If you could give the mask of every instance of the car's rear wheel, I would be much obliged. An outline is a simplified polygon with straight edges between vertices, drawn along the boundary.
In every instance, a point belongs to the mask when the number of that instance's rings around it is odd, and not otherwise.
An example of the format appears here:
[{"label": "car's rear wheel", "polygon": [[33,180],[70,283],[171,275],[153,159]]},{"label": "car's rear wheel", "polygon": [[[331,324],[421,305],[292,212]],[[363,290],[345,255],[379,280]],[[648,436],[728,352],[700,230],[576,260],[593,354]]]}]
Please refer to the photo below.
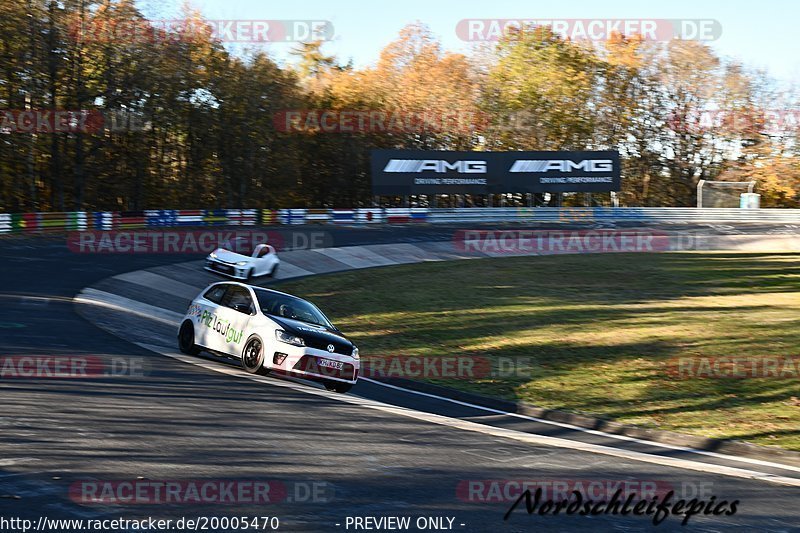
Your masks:
[{"label": "car's rear wheel", "polygon": [[264,367],[264,348],[260,338],[253,336],[246,343],[242,353],[242,366],[248,373],[255,374],[259,374],[263,375],[269,373],[269,369]]},{"label": "car's rear wheel", "polygon": [[349,392],[352,388],[353,384],[346,383],[335,381],[325,381],[324,384],[325,388],[330,391],[334,391],[340,393],[345,393]]},{"label": "car's rear wheel", "polygon": [[278,270],[279,265],[278,264],[274,264],[268,275],[270,277],[274,277],[276,274]]},{"label": "car's rear wheel", "polygon": [[194,339],[194,329],[191,321],[187,320],[181,325],[178,337],[180,352],[190,355],[198,355],[201,351],[200,347],[195,344]]}]

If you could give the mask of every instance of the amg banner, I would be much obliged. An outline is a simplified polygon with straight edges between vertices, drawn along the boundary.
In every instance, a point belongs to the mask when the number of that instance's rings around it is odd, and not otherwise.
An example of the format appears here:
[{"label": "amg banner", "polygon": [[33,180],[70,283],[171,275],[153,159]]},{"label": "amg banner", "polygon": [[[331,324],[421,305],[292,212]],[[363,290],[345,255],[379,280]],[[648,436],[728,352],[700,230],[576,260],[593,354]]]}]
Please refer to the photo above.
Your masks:
[{"label": "amg banner", "polygon": [[373,150],[371,154],[372,188],[374,195],[461,194],[572,192],[604,192],[620,190],[620,159],[617,151],[587,151],[579,152],[557,151],[489,152],[391,150]]}]

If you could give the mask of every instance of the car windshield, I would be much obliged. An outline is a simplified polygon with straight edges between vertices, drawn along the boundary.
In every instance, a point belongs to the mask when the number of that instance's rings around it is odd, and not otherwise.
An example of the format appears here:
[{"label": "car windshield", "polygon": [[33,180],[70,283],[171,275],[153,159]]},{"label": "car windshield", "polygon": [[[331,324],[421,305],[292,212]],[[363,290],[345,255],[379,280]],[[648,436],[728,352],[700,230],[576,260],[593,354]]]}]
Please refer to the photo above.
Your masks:
[{"label": "car windshield", "polygon": [[310,303],[299,298],[269,291],[255,289],[260,308],[264,314],[280,317],[292,319],[333,329],[333,325],[317,307]]}]

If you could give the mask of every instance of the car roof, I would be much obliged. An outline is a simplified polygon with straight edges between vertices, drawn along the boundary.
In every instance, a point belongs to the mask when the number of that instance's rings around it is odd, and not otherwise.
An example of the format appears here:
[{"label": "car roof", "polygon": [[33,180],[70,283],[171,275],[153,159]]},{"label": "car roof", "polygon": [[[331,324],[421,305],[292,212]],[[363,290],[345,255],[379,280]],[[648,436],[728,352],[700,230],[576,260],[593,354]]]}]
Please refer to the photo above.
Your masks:
[{"label": "car roof", "polygon": [[227,280],[214,283],[210,286],[224,285],[222,284],[233,285],[237,285],[243,287],[252,289],[255,291],[257,290],[264,291],[278,295],[287,296],[301,300],[304,300],[297,296],[291,294],[276,290],[258,286],[250,285],[240,282],[231,280],[227,282]]},{"label": "car roof", "polygon": [[287,296],[297,299],[305,301],[303,298],[284,292],[257,286],[250,286],[253,290],[258,291],[262,291],[278,295]]}]

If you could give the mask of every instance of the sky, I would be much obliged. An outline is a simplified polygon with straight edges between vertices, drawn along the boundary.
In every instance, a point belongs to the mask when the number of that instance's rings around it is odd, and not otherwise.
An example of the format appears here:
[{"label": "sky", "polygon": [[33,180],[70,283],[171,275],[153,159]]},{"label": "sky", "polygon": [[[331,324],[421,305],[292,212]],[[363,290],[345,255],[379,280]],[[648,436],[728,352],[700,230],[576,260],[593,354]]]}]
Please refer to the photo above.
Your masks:
[{"label": "sky", "polygon": [[[667,2],[647,2],[628,0],[589,1],[585,0],[540,2],[519,0],[410,0],[388,1],[325,0],[189,0],[190,4],[202,12],[206,18],[214,20],[326,20],[332,23],[335,37],[322,48],[345,64],[350,59],[357,68],[373,64],[384,46],[395,39],[403,25],[419,21],[426,24],[441,41],[445,49],[456,52],[468,52],[473,45],[461,39],[456,31],[456,24],[463,19],[531,19],[536,20],[595,19],[602,20],[617,19],[640,20],[645,19],[716,20],[721,30],[719,37],[709,42],[721,57],[739,60],[750,68],[767,70],[768,75],[783,83],[791,84],[800,82],[800,57],[798,43],[792,44],[800,32],[793,26],[800,23],[800,3],[795,0],[674,0]],[[177,17],[185,0],[136,0],[142,10],[150,19],[168,19]],[[291,59],[289,42],[253,45],[267,50],[280,63]]]}]

